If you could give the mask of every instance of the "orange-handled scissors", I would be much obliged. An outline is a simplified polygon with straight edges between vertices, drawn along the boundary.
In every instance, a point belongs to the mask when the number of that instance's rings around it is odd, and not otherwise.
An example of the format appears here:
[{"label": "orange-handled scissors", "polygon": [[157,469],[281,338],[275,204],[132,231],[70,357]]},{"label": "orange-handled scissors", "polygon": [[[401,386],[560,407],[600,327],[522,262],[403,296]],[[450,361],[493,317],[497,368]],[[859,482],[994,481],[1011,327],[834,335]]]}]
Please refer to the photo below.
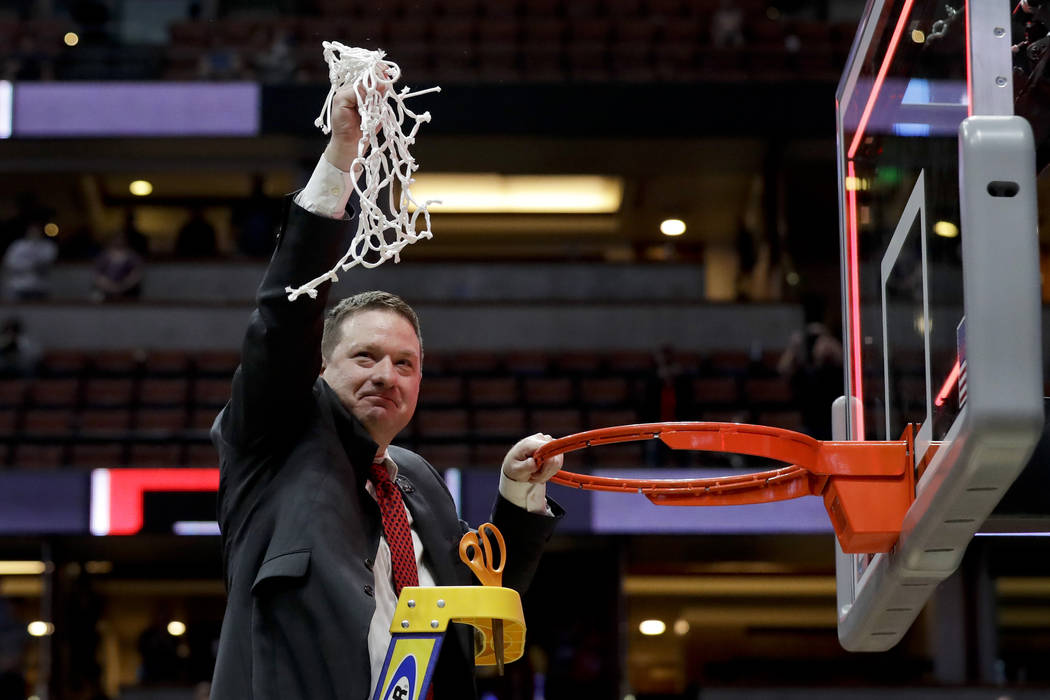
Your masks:
[{"label": "orange-handled scissors", "polygon": [[[505,541],[499,529],[491,523],[484,523],[475,531],[469,532],[461,538],[459,549],[461,559],[474,573],[484,586],[502,586],[502,574],[505,562]],[[497,546],[497,552],[493,551],[490,535],[495,539]],[[499,563],[496,567],[494,554],[498,554]]]},{"label": "orange-handled scissors", "polygon": [[[484,586],[501,586],[503,569],[505,564],[505,541],[499,529],[491,523],[484,523],[474,532],[468,532],[461,538],[459,549],[461,559],[474,573]],[[493,640],[497,671],[501,676],[504,671],[504,639],[503,620],[493,618],[492,623]],[[489,533],[496,541],[498,552],[494,552]],[[494,555],[498,555],[499,563],[496,567]]]}]

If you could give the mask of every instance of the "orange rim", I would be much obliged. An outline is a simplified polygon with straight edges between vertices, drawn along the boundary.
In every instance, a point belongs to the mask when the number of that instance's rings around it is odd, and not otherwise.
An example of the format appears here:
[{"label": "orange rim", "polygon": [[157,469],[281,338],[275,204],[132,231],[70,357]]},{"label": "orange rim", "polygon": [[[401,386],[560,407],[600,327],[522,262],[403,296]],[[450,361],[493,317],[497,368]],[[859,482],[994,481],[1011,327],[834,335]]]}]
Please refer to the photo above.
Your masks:
[{"label": "orange rim", "polygon": [[554,440],[538,449],[534,458],[541,463],[555,456],[593,446],[658,438],[672,448],[745,454],[787,462],[789,466],[767,471],[722,477],[683,479],[629,479],[579,474],[562,470],[551,479],[554,483],[588,490],[641,493],[656,503],[690,505],[736,505],[768,502],[822,494],[830,477],[879,477],[898,478],[904,473],[908,451],[907,441],[820,441],[801,433],[774,427],[732,423],[698,422],[671,422],[627,425],[590,430]]}]

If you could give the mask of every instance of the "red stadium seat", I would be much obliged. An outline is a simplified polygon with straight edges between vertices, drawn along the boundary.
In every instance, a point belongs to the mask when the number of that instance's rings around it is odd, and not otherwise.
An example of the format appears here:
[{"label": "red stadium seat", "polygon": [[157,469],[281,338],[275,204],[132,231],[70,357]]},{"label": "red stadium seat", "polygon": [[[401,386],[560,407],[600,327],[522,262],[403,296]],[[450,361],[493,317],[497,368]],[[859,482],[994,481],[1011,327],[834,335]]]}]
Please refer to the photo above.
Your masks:
[{"label": "red stadium seat", "polygon": [[420,404],[430,407],[461,405],[464,400],[464,389],[462,377],[457,376],[450,377],[440,377],[424,378],[421,384]]},{"label": "red stadium seat", "polygon": [[766,411],[758,413],[755,420],[756,424],[760,425],[764,425],[796,431],[803,431],[803,424],[801,414],[797,411],[787,411]]},{"label": "red stadium seat", "polygon": [[586,428],[580,411],[575,409],[538,409],[531,412],[528,432],[540,432],[558,437],[580,432]]},{"label": "red stadium seat", "polygon": [[644,351],[617,351],[609,354],[607,364],[609,371],[613,373],[646,373],[655,371],[655,362],[652,354]]},{"label": "red stadium seat", "polygon": [[439,11],[446,15],[465,17],[471,17],[480,13],[480,4],[479,0],[439,0],[438,5]]},{"label": "red stadium seat", "polygon": [[437,469],[442,470],[453,468],[467,468],[470,464],[470,448],[466,443],[460,444],[423,446],[419,448],[420,454]]},{"label": "red stadium seat", "polygon": [[572,21],[568,26],[568,39],[571,45],[577,46],[582,44],[593,43],[605,46],[612,36],[613,23],[609,20],[604,18],[588,18],[583,20]]},{"label": "red stadium seat", "polygon": [[514,404],[518,401],[516,381],[514,378],[496,377],[472,377],[467,380],[467,398],[470,403],[476,406],[485,406]]},{"label": "red stadium seat", "polygon": [[565,38],[568,26],[564,19],[553,17],[531,17],[521,23],[521,37],[523,46],[536,45],[545,46],[558,49]]},{"label": "red stadium seat", "polygon": [[490,82],[515,81],[519,79],[520,71],[517,60],[517,49],[511,44],[491,43],[479,43],[478,50],[477,67],[479,80]]},{"label": "red stadium seat", "polygon": [[86,443],[75,443],[71,448],[69,466],[100,468],[126,466],[125,456],[126,445],[122,443],[104,443],[100,444]]},{"label": "red stadium seat", "polygon": [[471,465],[477,468],[485,469],[489,469],[496,473],[501,467],[504,459],[508,451],[512,447],[513,443],[506,444],[478,444],[473,447],[471,457]]},{"label": "red stadium seat", "polygon": [[558,354],[555,359],[555,364],[559,373],[573,373],[592,374],[596,373],[600,370],[603,358],[597,353],[592,351],[573,351]]},{"label": "red stadium seat", "polygon": [[132,376],[145,361],[145,353],[137,350],[108,350],[94,353],[90,358],[91,370],[96,374],[100,374],[116,376]]},{"label": "red stadium seat", "polygon": [[79,389],[79,381],[75,379],[39,379],[29,387],[29,402],[35,406],[61,406],[68,407],[77,404]]},{"label": "red stadium seat", "polygon": [[176,444],[156,444],[136,443],[131,445],[128,461],[129,466],[142,467],[172,467],[181,465],[181,446]]},{"label": "red stadium seat", "polygon": [[793,400],[793,396],[788,378],[775,377],[773,378],[756,378],[748,379],[744,385],[745,400],[749,405],[760,404],[790,404]]},{"label": "red stadium seat", "polygon": [[566,14],[578,21],[582,20],[584,21],[595,18],[600,14],[601,6],[601,0],[566,0],[564,5]]},{"label": "red stadium seat", "polygon": [[565,377],[524,377],[523,382],[523,398],[525,403],[530,406],[538,405],[545,406],[555,405],[562,406],[572,403],[575,397],[572,379]]},{"label": "red stadium seat", "polygon": [[636,411],[627,409],[621,410],[598,409],[588,411],[587,424],[589,429],[593,429],[623,425],[628,425],[640,422]]},{"label": "red stadium seat", "polygon": [[514,374],[544,374],[549,368],[551,359],[549,354],[543,351],[515,351],[507,354],[505,361],[507,371]]},{"label": "red stadium seat", "polygon": [[680,17],[684,10],[695,10],[699,3],[687,2],[683,2],[683,0],[646,0],[646,14],[651,17],[657,17],[669,19],[673,18],[675,22],[679,21]]},{"label": "red stadium seat", "polygon": [[84,401],[87,406],[106,407],[128,406],[132,403],[134,396],[134,382],[130,379],[107,379],[91,378],[86,383],[84,391]]},{"label": "red stadium seat", "polygon": [[46,444],[20,443],[16,446],[11,461],[13,467],[20,468],[55,468],[64,466],[64,449],[63,445]]},{"label": "red stadium seat", "polygon": [[641,443],[623,443],[619,444],[602,445],[588,448],[586,457],[595,468],[638,468],[646,466],[645,453],[645,445]]},{"label": "red stadium seat", "polygon": [[23,430],[25,434],[34,436],[63,437],[67,436],[71,433],[73,425],[73,411],[65,408],[47,409],[34,409],[27,410],[24,419]]},{"label": "red stadium seat", "polygon": [[18,414],[18,409],[2,408],[0,411],[0,435],[7,436],[14,435],[17,424]]},{"label": "red stadium seat", "polygon": [[750,356],[747,352],[741,351],[719,351],[711,354],[708,363],[713,373],[732,373],[746,370],[750,365],[751,361]]},{"label": "red stadium seat", "polygon": [[203,47],[207,44],[211,32],[209,23],[197,21],[185,21],[183,22],[176,22],[169,25],[169,32],[171,39],[171,44],[176,46],[195,47]]},{"label": "red stadium seat", "polygon": [[236,351],[205,351],[198,354],[195,359],[195,365],[198,373],[231,377],[240,361],[240,354]]},{"label": "red stadium seat", "polygon": [[171,379],[144,379],[140,385],[139,396],[140,404],[150,406],[180,406],[186,404],[188,397],[188,384],[184,378],[173,378]]},{"label": "red stadium seat", "polygon": [[210,444],[189,444],[186,450],[185,466],[196,467],[219,467],[218,454],[214,446]]},{"label": "red stadium seat", "polygon": [[103,433],[123,433],[128,431],[131,423],[131,410],[122,408],[116,409],[89,409],[80,414],[78,422],[80,434]]},{"label": "red stadium seat", "polygon": [[606,7],[609,15],[618,18],[622,18],[626,17],[633,18],[641,13],[643,5],[641,0],[606,0]]},{"label": "red stadium seat", "polygon": [[415,421],[418,434],[425,439],[437,437],[466,437],[469,432],[469,421],[467,411],[462,409],[429,410],[424,409],[417,412]]},{"label": "red stadium seat", "polygon": [[146,357],[144,369],[148,375],[164,375],[185,374],[189,371],[190,355],[186,351],[178,350],[151,350]]},{"label": "red stadium seat", "polygon": [[740,399],[737,378],[730,376],[723,376],[719,377],[704,377],[692,379],[692,395],[693,403],[699,406],[736,404]]},{"label": "red stadium seat", "polygon": [[561,82],[565,77],[566,72],[563,66],[563,59],[560,49],[557,45],[547,45],[537,42],[533,42],[523,47],[521,51],[522,73],[522,80],[526,82],[540,83],[549,82]]},{"label": "red stadium seat", "polygon": [[433,21],[431,28],[431,35],[436,49],[444,48],[449,49],[461,48],[473,42],[475,33],[476,21],[471,17],[461,17],[457,16],[439,18]]},{"label": "red stadium seat", "polygon": [[585,405],[597,406],[626,404],[634,400],[635,386],[634,382],[622,377],[587,377],[580,380],[580,402]]},{"label": "red stadium seat", "polygon": [[26,400],[29,385],[29,381],[24,379],[2,379],[0,382],[0,406],[7,407],[20,407]]},{"label": "red stadium seat", "polygon": [[193,412],[190,423],[191,430],[209,432],[219,412],[218,408],[204,407],[198,408]]},{"label": "red stadium seat", "polygon": [[222,407],[231,397],[231,384],[230,379],[198,379],[193,385],[193,402],[199,406]]},{"label": "red stadium seat", "polygon": [[482,19],[478,24],[477,31],[479,45],[512,45],[517,41],[519,29],[517,21],[511,18]]},{"label": "red stadium seat", "polygon": [[139,432],[172,432],[184,429],[187,424],[186,408],[178,408],[166,408],[140,409],[136,414],[135,429]]},{"label": "red stadium seat", "polygon": [[526,434],[526,423],[524,410],[517,408],[504,408],[502,409],[478,409],[473,412],[473,422],[471,434],[481,437],[503,436],[511,438],[515,441]]},{"label": "red stadium seat", "polygon": [[41,364],[42,371],[51,376],[62,376],[75,375],[83,370],[86,359],[84,353],[78,350],[49,350],[44,353]]},{"label": "red stadium seat", "polygon": [[[554,17],[560,15],[563,7],[563,0],[529,0],[522,5],[522,12],[530,17]],[[490,3],[494,5],[499,3]]]}]

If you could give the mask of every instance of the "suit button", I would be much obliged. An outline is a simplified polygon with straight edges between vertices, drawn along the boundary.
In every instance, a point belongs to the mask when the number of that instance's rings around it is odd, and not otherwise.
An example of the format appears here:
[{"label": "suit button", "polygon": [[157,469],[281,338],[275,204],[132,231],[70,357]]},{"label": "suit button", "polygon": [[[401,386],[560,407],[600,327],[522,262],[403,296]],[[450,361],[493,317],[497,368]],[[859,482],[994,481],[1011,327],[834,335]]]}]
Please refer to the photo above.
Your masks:
[{"label": "suit button", "polygon": [[372,586],[370,585],[365,585],[363,588],[364,592],[369,596],[375,597],[374,596],[374,590]]},{"label": "suit button", "polygon": [[371,558],[367,558],[363,561],[365,565],[368,570],[373,570],[374,562]]}]

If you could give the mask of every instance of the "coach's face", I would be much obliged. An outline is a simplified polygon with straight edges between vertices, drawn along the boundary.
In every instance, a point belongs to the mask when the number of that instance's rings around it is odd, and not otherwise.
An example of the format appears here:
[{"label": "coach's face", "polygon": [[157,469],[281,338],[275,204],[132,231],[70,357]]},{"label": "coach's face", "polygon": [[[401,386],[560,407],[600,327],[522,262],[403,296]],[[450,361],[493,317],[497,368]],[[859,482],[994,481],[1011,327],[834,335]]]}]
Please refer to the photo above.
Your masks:
[{"label": "coach's face", "polygon": [[383,450],[409,422],[416,408],[421,378],[421,352],[420,343],[412,324],[397,312],[370,309],[354,313],[342,322],[340,339],[328,358],[323,359],[321,375],[336,393],[345,407],[362,423]]}]

